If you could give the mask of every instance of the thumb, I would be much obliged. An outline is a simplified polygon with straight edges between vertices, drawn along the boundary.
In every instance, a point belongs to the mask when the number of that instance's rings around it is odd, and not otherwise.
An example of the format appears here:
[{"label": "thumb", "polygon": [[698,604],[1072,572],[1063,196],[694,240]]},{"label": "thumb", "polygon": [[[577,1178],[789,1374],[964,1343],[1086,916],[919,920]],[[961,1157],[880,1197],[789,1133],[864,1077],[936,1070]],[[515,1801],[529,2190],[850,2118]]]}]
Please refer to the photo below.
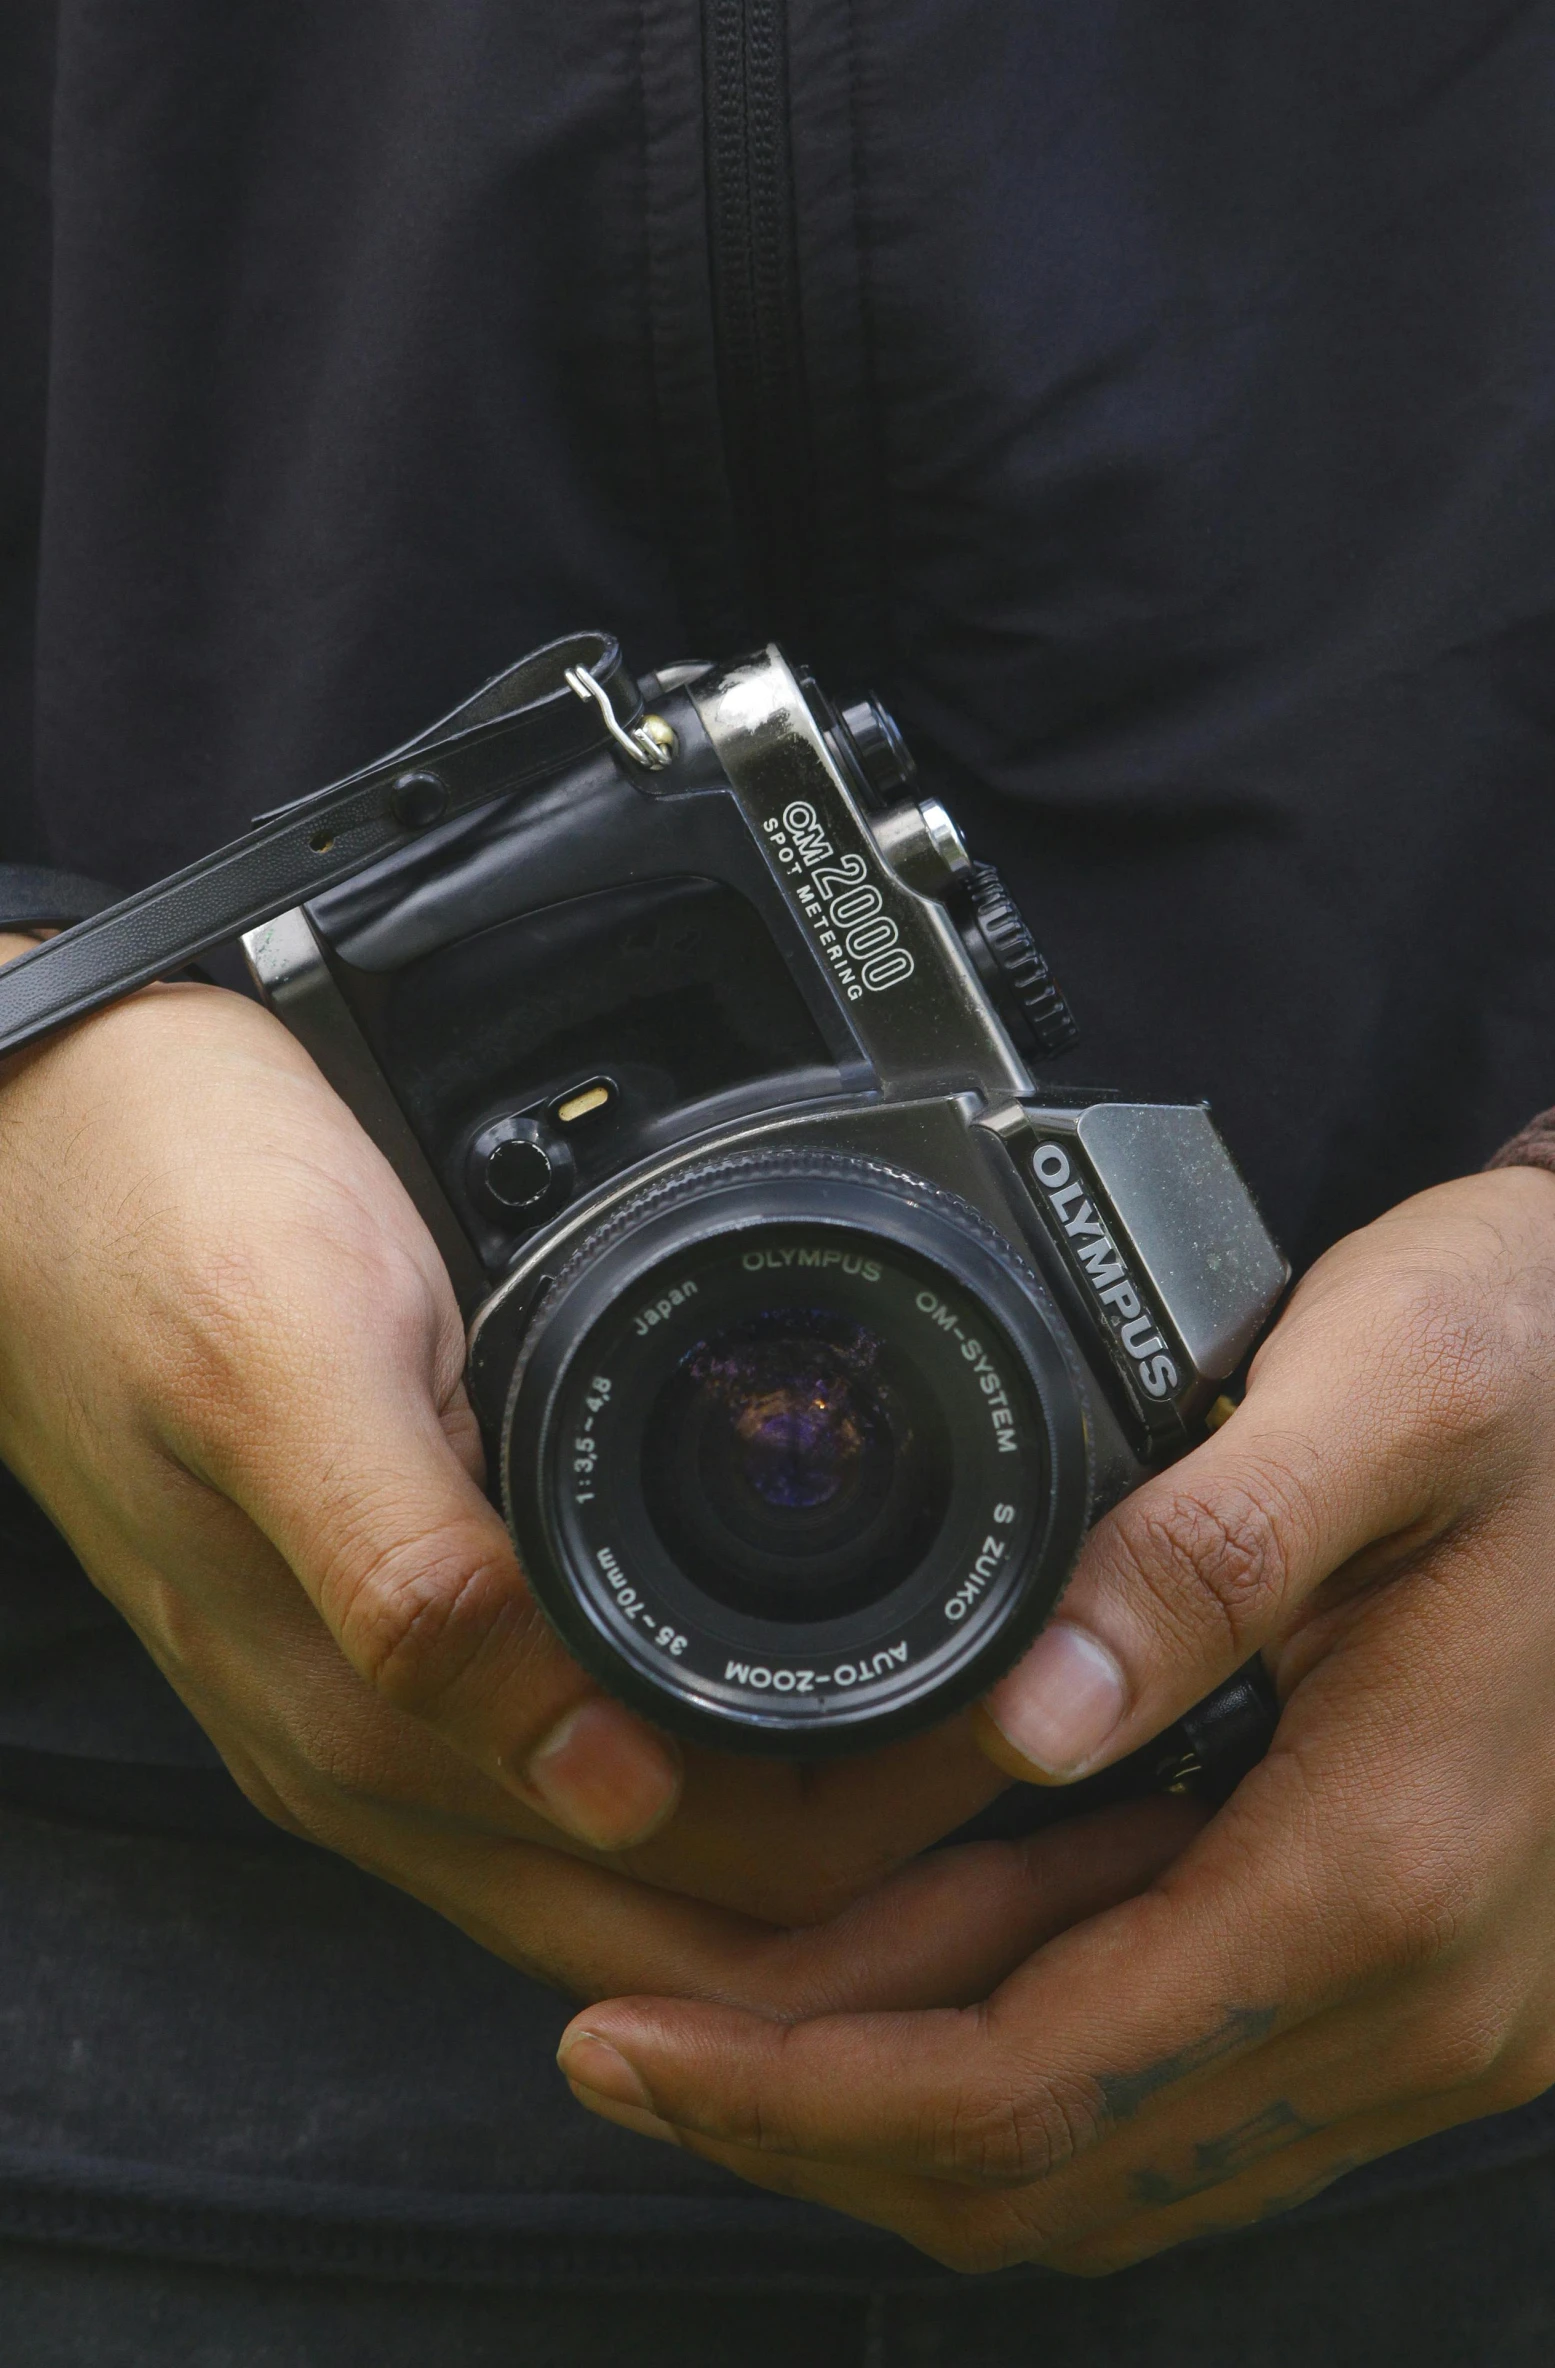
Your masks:
[{"label": "thumb", "polygon": [[1192,1454],[1130,1495],[1093,1530],[1053,1618],[1017,1668],[993,1690],[982,1709],[982,1741],[996,1762],[1030,1781],[1069,1782],[1132,1752],[1186,1712],[1282,1632],[1297,1607],[1336,1570],[1368,1545],[1416,1523],[1432,1498],[1430,1471],[1389,1413],[1385,1395],[1367,1401],[1334,1380],[1336,1359],[1282,1361],[1225,1424]]},{"label": "thumb", "polygon": [[258,1406],[230,1375],[217,1422],[207,1417],[196,1453],[185,1442],[182,1458],[242,1509],[282,1555],[356,1672],[397,1709],[421,1720],[505,1789],[592,1849],[618,1851],[642,1841],[671,1814],[680,1793],[680,1757],[671,1742],[600,1691],[563,1649],[533,1600],[503,1522],[469,1468],[477,1460],[457,1403],[439,1415],[435,1346],[396,1336],[395,1310],[385,1306],[371,1356],[345,1327],[309,1339],[310,1356],[292,1355],[285,1387],[269,1389]]}]

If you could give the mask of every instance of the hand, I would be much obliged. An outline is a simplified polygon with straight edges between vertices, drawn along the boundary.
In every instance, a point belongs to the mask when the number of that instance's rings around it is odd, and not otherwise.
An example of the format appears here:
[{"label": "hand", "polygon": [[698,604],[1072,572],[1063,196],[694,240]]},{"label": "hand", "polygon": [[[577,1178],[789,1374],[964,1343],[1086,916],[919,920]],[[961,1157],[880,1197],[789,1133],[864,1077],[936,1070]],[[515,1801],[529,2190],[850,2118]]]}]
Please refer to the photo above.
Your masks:
[{"label": "hand", "polygon": [[[282,1026],[242,997],[188,984],[149,990],[12,1063],[0,1096],[0,1453],[37,1496],[215,1741],[247,1794],[276,1820],[387,1874],[528,1968],[589,1994],[603,1984],[673,1982],[692,1942],[706,1949],[687,1977],[719,1988],[725,1953],[761,1937],[751,1919],[813,1920],[972,1813],[1001,1786],[964,1722],[866,1762],[816,1772],[687,1752],[596,1691],[534,1610],[502,1522],[479,1488],[480,1446],[461,1384],[464,1330],[434,1247],[392,1172]],[[735,1909],[733,1919],[688,1909],[670,1890]]]},{"label": "hand", "polygon": [[621,1998],[577,2018],[563,2042],[562,2065],[585,2104],[777,2187],[884,2224],[961,2269],[1033,2260],[1090,2273],[1289,2207],[1356,2165],[1460,2121],[1522,2104],[1555,2080],[1555,1178],[1514,1168],[1428,1191],[1341,1244],[1314,1268],[1254,1365],[1244,1406],[1204,1446],[1126,1501],[1092,1536],[1052,1626],[988,1704],[992,1743],[1004,1765],[1066,1778],[1128,1752],[1262,1647],[1285,1701],[1275,1747],[1217,1818],[1147,1891],[1047,1944],[972,2010],[776,2019],[728,2007]]}]

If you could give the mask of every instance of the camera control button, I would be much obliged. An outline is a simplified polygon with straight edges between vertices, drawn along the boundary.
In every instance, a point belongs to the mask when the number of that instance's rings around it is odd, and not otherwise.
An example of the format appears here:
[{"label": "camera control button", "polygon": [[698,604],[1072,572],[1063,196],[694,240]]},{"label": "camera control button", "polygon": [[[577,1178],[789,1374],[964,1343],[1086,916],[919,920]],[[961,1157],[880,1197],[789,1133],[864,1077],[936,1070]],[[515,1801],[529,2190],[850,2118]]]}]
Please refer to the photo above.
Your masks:
[{"label": "camera control button", "polygon": [[482,1129],[471,1146],[467,1171],[473,1196],[486,1216],[507,1227],[528,1225],[566,1200],[575,1177],[571,1149],[534,1118],[516,1115],[497,1120]]},{"label": "camera control button", "polygon": [[553,1182],[552,1165],[538,1142],[509,1141],[495,1145],[487,1157],[484,1167],[484,1181],[488,1193],[506,1208],[525,1211],[547,1197]]},{"label": "camera control button", "polygon": [[883,856],[904,884],[924,895],[938,895],[969,869],[970,857],[954,822],[940,801],[932,798],[894,806],[871,821],[872,834]]},{"label": "camera control button", "polygon": [[850,751],[872,795],[883,803],[911,791],[916,779],[916,766],[892,714],[874,697],[865,697],[841,709],[838,719]]}]

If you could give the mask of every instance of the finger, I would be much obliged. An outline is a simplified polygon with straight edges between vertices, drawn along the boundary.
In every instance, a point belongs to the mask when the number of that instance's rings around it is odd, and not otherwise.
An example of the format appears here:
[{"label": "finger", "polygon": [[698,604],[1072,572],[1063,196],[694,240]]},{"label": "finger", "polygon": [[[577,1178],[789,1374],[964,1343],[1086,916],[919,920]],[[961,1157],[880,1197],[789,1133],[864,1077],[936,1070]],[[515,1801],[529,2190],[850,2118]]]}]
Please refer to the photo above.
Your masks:
[{"label": "finger", "polygon": [[[788,2026],[729,2004],[643,1996],[607,1999],[575,2020],[562,2041],[563,2073],[605,2109],[623,2104],[713,2140],[822,2161],[991,2185],[1043,2177],[1095,2144],[1157,2089],[1188,2080],[1265,2041],[1277,2018],[1262,2007],[1224,2011],[1201,1964],[1180,1998],[1170,1986],[1182,1963],[1161,1923],[1160,1895],[1152,1890],[1118,1908],[1093,1894],[1092,1918],[1034,1919],[1035,1953],[987,1999],[906,2013],[910,2000],[877,1989],[868,2012],[849,2012],[848,1960],[863,1955],[879,1927],[897,1930],[897,1891],[887,1886],[834,1925],[809,1935],[808,1986],[817,2003],[810,2018]],[[970,1882],[957,1894],[955,1872],[973,1853],[951,1852],[952,1877],[934,1913],[971,1934],[984,1907]],[[1139,2069],[1119,2067],[1109,2039],[1114,2018],[1148,2027],[1130,2035]],[[1087,1846],[1084,1827],[1039,1838],[1053,1851]],[[1017,1926],[1006,1925],[987,1946],[994,1962]],[[1038,1872],[1065,1861],[1040,1857],[1029,1843]]]},{"label": "finger", "polygon": [[312,1802],[342,1795],[396,1807],[434,1831],[448,1825],[575,1850],[585,1847],[443,1740],[431,1726],[397,1710],[355,1672],[280,1555],[233,1503],[202,1490],[197,1517],[185,1517],[171,1537],[164,1524],[148,1536],[126,1525],[122,1506],[108,1505],[75,1524],[76,1549],[91,1578],[118,1608],[160,1670],[248,1789],[239,1763],[268,1766],[282,1790],[257,1803],[290,1830],[313,1830]]},{"label": "finger", "polygon": [[1196,1451],[1130,1495],[1091,1534],[1053,1620],[1015,1671],[995,1688],[985,1704],[1000,1763],[1040,1779],[1066,1782],[1129,1753],[1193,1706],[1275,1637],[1322,1581],[1380,1539],[1405,1536],[1414,1544],[1454,1513],[1461,1465],[1444,1451],[1440,1365],[1425,1355],[1403,1356],[1385,1305],[1380,1318],[1295,1326],[1286,1345],[1277,1333],[1240,1409]]},{"label": "finger", "polygon": [[690,1998],[749,2009],[764,2021],[889,2004],[909,2008],[975,1997],[1064,1925],[1140,1888],[1180,1849],[1193,1821],[1181,1803],[1152,1803],[1077,1822],[1072,1832],[935,1854],[901,1871],[876,1893],[877,1912],[849,1911],[829,1929],[829,1947],[816,1929],[777,1930],[756,1918],[644,1885],[613,1869],[453,1826],[436,1827],[394,1804],[328,1794],[302,1797],[287,1787],[288,1818],[300,1811],[313,1837],[398,1882],[523,1969],[577,1995],[642,1983]]},{"label": "finger", "polygon": [[[554,1826],[448,1746],[426,1724],[399,1713],[353,1671],[277,1551],[230,1500],[201,1489],[169,1533],[165,1472],[147,1514],[151,1533],[127,1525],[126,1507],[110,1503],[76,1526],[79,1547],[101,1585],[114,1594],[144,1643],[256,1800],[245,1771],[267,1764],[273,1780],[262,1806],[293,1830],[317,1831],[322,1805],[345,1794],[396,1806],[432,1829],[447,1825],[520,1839],[561,1841]],[[859,1802],[809,1784],[802,1768],[694,1754],[687,1802],[670,1835],[620,1858],[624,1871],[774,1924],[816,1924],[986,1794],[992,1771],[967,1738],[942,1729],[850,1769],[865,1783],[870,1834]],[[1027,1910],[1034,1891],[1017,1848],[1007,1853],[1016,1894],[1014,1942],[976,1938],[992,1913],[983,1894],[959,1923],[977,1970],[954,1988],[979,1995],[1037,1943]],[[1147,1852],[1150,1871],[1190,1838],[1200,1819],[1185,1803],[1148,1803],[1139,1815],[1167,1838]],[[925,2004],[935,1995],[935,1910],[924,1908],[926,1989],[911,1996]],[[1110,1826],[1089,1845],[1093,1876],[1108,1863]],[[770,1991],[752,1992],[752,2002],[782,2009],[781,1968]],[[832,1985],[827,1994],[867,2004],[869,1994]],[[957,1777],[976,1785],[976,1799],[958,1799]],[[954,1854],[941,1852],[927,1866],[947,1870]]]},{"label": "finger", "polygon": [[765,1943],[738,1990],[720,1999],[785,2019],[886,2008],[904,2009],[975,2003],[1053,1936],[1140,1891],[1180,1853],[1199,1826],[1201,1813],[1187,1802],[1160,1800],[1122,1806],[1017,1842],[979,1844],[927,1854],[826,1925],[777,1934]]},{"label": "finger", "polygon": [[[1292,1736],[1151,1891],[1054,1941],[973,2013],[831,2015],[786,2031],[670,2001],[609,2001],[573,2024],[626,2062],[612,2089],[609,2059],[585,2058],[576,2076],[691,2133],[776,2154],[985,2187],[1043,2184],[1067,2235],[1116,2220],[1136,2179],[1160,2196],[1360,2112],[1405,2109],[1422,2093],[1473,2092],[1477,2112],[1506,2110],[1547,2079],[1547,2053],[1506,2044],[1520,1993],[1515,1966],[1543,1962],[1474,1873],[1502,1848],[1498,1802],[1471,1765],[1458,1802],[1441,1796],[1446,1753],[1428,1719],[1390,1753],[1359,1712],[1375,1685],[1365,1666],[1353,1673],[1354,1700],[1299,1701]],[[1363,1765],[1376,1791],[1358,1832],[1332,1813]],[[1485,1914],[1513,1956],[1513,1980],[1483,1965]],[[1312,1739],[1325,1748],[1316,1780],[1307,1761]]]},{"label": "finger", "polygon": [[[488,1839],[538,1840],[551,1829],[421,1725],[395,1712],[351,1670],[301,1590],[277,1585],[285,1566],[233,1505],[212,1502],[209,1548],[222,1577],[215,1615],[190,1617],[187,1587],[171,1599],[183,1607],[169,1625],[142,1629],[147,1643],[257,1805],[288,1829],[361,1856],[360,1819],[383,1812],[398,1849],[414,1846],[436,1871],[452,1846]],[[752,1953],[702,1969],[705,1994],[737,1998],[767,2013],[800,2013],[885,2002],[916,2004],[981,1995],[1053,1931],[1144,1884],[1186,1844],[1202,1820],[1191,1803],[1159,1800],[1124,1807],[1021,1842],[934,1853],[904,1870],[876,1912],[836,1923],[827,1946],[817,1930],[775,1931],[748,1914],[708,1929],[750,1935]],[[154,1606],[167,1595],[146,1566],[131,1600]],[[111,1552],[116,1563],[144,1558],[120,1536]],[[662,1969],[666,1983],[688,1986],[670,1961]],[[531,1899],[513,1903],[527,1917]]]},{"label": "finger", "polygon": [[1023,2083],[999,2047],[980,2036],[987,2009],[836,2013],[785,2025],[732,2008],[641,1996],[615,1999],[577,2019],[564,2037],[559,2061],[574,2090],[607,2116],[616,2105],[650,2113],[683,2132],[775,2156],[987,2186],[1017,2185],[1046,2175],[1102,2133],[1101,2101],[1085,2088],[1070,2102],[1052,2077]]},{"label": "finger", "polygon": [[[874,2164],[810,2158],[719,2138],[577,2088],[580,2101],[626,2128],[676,2145],[775,2192],[820,2202],[895,2230],[956,2268],[975,2271],[1033,2259],[1078,2274],[1104,2274],[1190,2238],[1222,2234],[1297,2207],[1361,2164],[1533,2093],[1525,2075],[1485,2070],[1474,2049],[1444,2038],[1440,2005],[1426,2001],[1414,2014],[1347,2010],[1301,2032],[1261,2049],[1231,2072],[1202,2085],[1142,2147],[1111,2145],[1048,2178],[995,2191]],[[1440,2087],[1419,2093],[1421,2032],[1432,2060],[1448,2075]],[[1378,2049],[1379,2028],[1397,2039]]]},{"label": "finger", "polygon": [[440,1407],[455,1398],[458,1348],[402,1287],[369,1295],[380,1316],[375,1327],[317,1323],[311,1301],[282,1326],[270,1307],[256,1347],[247,1335],[192,1441],[181,1441],[187,1462],[241,1507],[284,1557],[352,1666],[391,1706],[424,1722],[486,1774],[590,1847],[613,1851],[643,1840],[670,1816],[679,1792],[679,1761],[673,1745],[623,1707],[606,1699],[564,1651],[533,1602],[503,1523],[471,1474],[466,1425],[444,1422]]},{"label": "finger", "polygon": [[1447,2060],[1447,2049],[1421,2037],[1404,1985],[1381,1997],[1315,2018],[1231,2061],[1227,2068],[1181,2090],[1159,2093],[1136,2118],[1120,2123],[1107,2142],[1029,2192],[1029,2209],[1047,2258],[1116,2239],[1126,2259],[1126,2230],[1161,2227],[1163,2243],[1208,2226],[1206,2215],[1229,2225],[1247,2202],[1253,2207],[1339,2173],[1351,2148],[1342,2134],[1361,2124],[1417,2113],[1426,2102],[1438,2114],[1434,2090],[1423,2096],[1422,2069]]},{"label": "finger", "polygon": [[[1367,1993],[1429,1956],[1466,1913],[1474,1861],[1475,1821],[1431,1789],[1446,1706],[1415,1705],[1416,1734],[1395,1712],[1390,1746],[1364,1708],[1376,1689],[1363,1660],[1314,1704],[1302,1700],[1287,1738],[1156,1885],[1042,1948],[978,2009],[920,2014],[827,2015],[786,2030],[718,2009],[641,1998],[605,2002],[573,2027],[625,2059],[612,2091],[601,2055],[585,2083],[714,2139],[807,2157],[990,2185],[1022,2185],[1073,2164],[1163,2097],[1182,2096],[1354,1992]],[[1342,1822],[1360,1757],[1370,1760],[1367,1820]],[[1354,1748],[1333,1746],[1349,1726]]]},{"label": "finger", "polygon": [[1445,2092],[1401,2106],[1350,2116],[1318,2132],[1295,2134],[1275,2145],[1253,2166],[1222,2177],[1212,2171],[1184,2183],[1184,2191],[1168,2204],[1159,2204],[1075,2239],[1044,2239],[1041,2257],[1047,2265],[1078,2275],[1108,2275],[1182,2243],[1230,2234],[1283,2215],[1310,2202],[1342,2178],[1381,2158],[1477,2117],[1482,2108],[1460,2092]]},{"label": "finger", "polygon": [[1004,1789],[1007,1781],[980,1748],[965,1714],[933,1730],[844,1761],[812,1765],[686,1749],[682,1797],[672,1825],[625,1860],[634,1874],[741,1907],[778,1924],[823,1924],[885,1876],[969,1820]]},{"label": "finger", "polygon": [[[504,1812],[518,1820],[532,1816],[427,1728],[397,1713],[346,1664],[317,1614],[297,1590],[288,1598],[263,1584],[274,1551],[257,1537],[248,1553],[229,1557],[230,1587],[213,1619],[182,1611],[173,1634],[147,1638],[253,1804],[284,1829],[334,1851],[420,1899],[511,1964],[540,1980],[585,1994],[610,1975],[634,1982],[643,1966],[668,1987],[688,1963],[702,1966],[711,1985],[736,1975],[771,1932],[755,1920],[670,1896],[540,1838],[497,1831]],[[228,1530],[241,1519],[230,1505],[220,1509]]]},{"label": "finger", "polygon": [[[1086,1849],[1077,1844],[1029,1857],[1024,1845],[983,1845],[966,1854],[978,1863],[958,1871],[930,1861],[895,1878],[890,1912],[843,1936],[846,1972],[814,1950],[812,1935],[775,1932],[754,1919],[659,1891],[609,1869],[536,1845],[453,1830],[433,1831],[393,1806],[337,1796],[307,1809],[304,1825],[314,1838],[407,1890],[526,1973],[578,1995],[623,1980],[647,1980],[701,1999],[749,2001],[765,2014],[806,2014],[836,1999],[851,2004],[886,1996],[914,2004],[940,1995],[971,1995],[985,1979],[993,1951],[1007,1963],[1072,1914],[1147,1878],[1181,1838],[1170,1817],[1111,1817]],[[983,1907],[977,1930],[945,1911],[951,1892]],[[243,1773],[262,1795],[269,1779],[251,1763]],[[293,1795],[282,1807],[283,1822],[293,1822]]]},{"label": "finger", "polygon": [[[1539,1813],[1505,1777],[1506,1730],[1538,1729],[1538,1616],[1526,1580],[1529,1540],[1502,1520],[1443,1538],[1383,1597],[1362,1598],[1342,1652],[1318,1664],[1295,1692],[1272,1756],[1152,1892],[1055,1942],[1003,1987],[984,2015],[832,2018],[780,2035],[761,2065],[750,2027],[658,2003],[596,2007],[585,2021],[638,2072],[651,2111],[713,2141],[831,2161],[838,2171],[919,2167],[943,2180],[1035,2181],[1092,2158],[1101,2177],[1102,2140],[1220,2078],[1237,2058],[1349,1997],[1377,2005],[1370,2045],[1379,2056],[1389,2029],[1388,1984],[1461,1958],[1487,1914],[1487,1874]],[[1501,1714],[1465,1729],[1459,1673],[1490,1651]],[[1477,2011],[1445,2043],[1473,2057],[1487,2027]],[[1337,2114],[1369,2100],[1363,2083],[1340,2095]]]},{"label": "finger", "polygon": [[[295,1627],[309,1666],[307,1715],[277,1739],[311,1762],[322,1782],[384,1796],[524,1838],[557,1838],[557,1823],[444,1743],[430,1724],[404,1715],[374,1689],[380,1716],[368,1735],[353,1697],[362,1684],[278,1551],[233,1502],[152,1458],[149,1493],[121,1465],[117,1498],[89,1502],[74,1488],[68,1523],[81,1556],[204,1725],[219,1719],[223,1702],[272,1697],[272,1709],[285,1713],[287,1688],[273,1683],[283,1628]],[[821,1768],[690,1751],[683,1802],[667,1831],[618,1855],[629,1872],[778,1924],[819,1923],[982,1806],[1002,1783],[961,1720],[855,1761]],[[33,1473],[34,1488],[57,1503],[46,1474]]]},{"label": "finger", "polygon": [[[1035,2257],[1030,2234],[1017,2197],[983,2195],[923,2178],[767,2153],[679,2129],[649,2112],[613,2105],[605,2117],[631,2134],[675,2147],[768,2193],[817,2205],[899,2236],[945,2266],[973,2274],[1006,2268]],[[580,2093],[579,2100],[588,2110],[602,2111],[596,2101]]]},{"label": "finger", "polygon": [[1230,2235],[1309,2203],[1341,2178],[1388,2154],[1455,2125],[1468,2115],[1447,2100],[1433,2100],[1399,2112],[1359,2116],[1276,2150],[1253,2169],[1203,2188],[1171,2209],[1136,2213],[1078,2238],[1053,2233],[1046,2191],[1037,2187],[988,2195],[923,2177],[782,2157],[684,2132],[650,2114],[617,2109],[610,2118],[637,2134],[676,2146],[766,2191],[822,2205],[901,2236],[940,2263],[965,2274],[984,2274],[1032,2262],[1078,2277],[1109,2275],[1184,2242]]}]

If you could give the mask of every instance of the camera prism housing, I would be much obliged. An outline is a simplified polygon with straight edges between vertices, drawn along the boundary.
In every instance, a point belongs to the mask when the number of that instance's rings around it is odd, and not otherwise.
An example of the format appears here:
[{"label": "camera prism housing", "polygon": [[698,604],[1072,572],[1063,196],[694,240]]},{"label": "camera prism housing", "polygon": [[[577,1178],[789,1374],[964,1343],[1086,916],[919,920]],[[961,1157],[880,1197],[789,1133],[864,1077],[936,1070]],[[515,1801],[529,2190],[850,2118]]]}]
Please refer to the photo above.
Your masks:
[{"label": "camera prism housing", "polygon": [[987,1688],[1039,1631],[1096,1516],[1202,1436],[1205,1410],[1251,1348],[1288,1274],[1205,1109],[1061,1092],[1038,1079],[1074,1033],[1063,1001],[998,875],[971,859],[942,803],[922,793],[896,727],[873,701],[838,710],[775,647],[726,667],[672,667],[641,686],[653,712],[542,779],[440,819],[437,739],[396,780],[409,835],[379,859],[246,933],[255,980],[391,1160],[440,1245],[470,1321],[469,1385],[513,1536],[536,1595],[567,1645],[607,1688],[688,1739],[798,1758],[861,1748],[936,1722]]}]

